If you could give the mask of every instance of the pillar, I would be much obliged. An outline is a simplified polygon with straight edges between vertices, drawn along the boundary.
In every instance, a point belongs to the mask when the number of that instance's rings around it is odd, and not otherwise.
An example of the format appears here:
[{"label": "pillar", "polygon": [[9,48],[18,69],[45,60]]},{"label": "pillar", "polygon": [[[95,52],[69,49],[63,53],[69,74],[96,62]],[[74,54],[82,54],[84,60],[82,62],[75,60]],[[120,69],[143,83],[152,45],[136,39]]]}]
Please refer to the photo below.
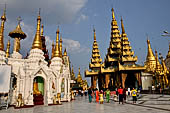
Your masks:
[{"label": "pillar", "polygon": [[125,82],[127,75],[127,73],[123,73],[121,74],[122,80],[122,88],[125,88]]},{"label": "pillar", "polygon": [[110,74],[106,74],[105,77],[105,88],[109,88],[108,87],[110,80]]}]

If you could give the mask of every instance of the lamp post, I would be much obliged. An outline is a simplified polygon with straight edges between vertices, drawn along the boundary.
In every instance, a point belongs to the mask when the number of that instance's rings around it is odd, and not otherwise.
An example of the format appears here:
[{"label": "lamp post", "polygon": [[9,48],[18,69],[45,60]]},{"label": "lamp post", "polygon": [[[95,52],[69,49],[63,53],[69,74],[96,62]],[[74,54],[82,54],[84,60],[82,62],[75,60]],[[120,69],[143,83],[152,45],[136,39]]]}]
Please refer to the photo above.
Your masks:
[{"label": "lamp post", "polygon": [[170,37],[170,33],[167,31],[163,31],[163,34],[160,36],[165,36]]}]

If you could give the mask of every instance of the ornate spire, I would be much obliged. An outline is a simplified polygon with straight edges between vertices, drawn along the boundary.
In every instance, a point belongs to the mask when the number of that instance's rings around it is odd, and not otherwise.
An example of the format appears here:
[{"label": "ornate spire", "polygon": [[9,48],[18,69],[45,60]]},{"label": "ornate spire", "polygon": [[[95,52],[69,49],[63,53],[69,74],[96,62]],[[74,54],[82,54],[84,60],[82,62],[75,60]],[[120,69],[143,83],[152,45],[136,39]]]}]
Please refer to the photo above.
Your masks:
[{"label": "ornate spire", "polygon": [[128,38],[125,32],[123,21],[122,17],[121,16],[121,21],[122,33],[121,38],[122,36],[121,41],[122,45],[121,43],[122,49],[122,62],[123,64],[126,62],[130,63],[128,62],[135,63],[137,60],[137,56],[134,57],[133,54],[134,56],[134,51],[132,51],[132,47],[130,45],[130,41],[129,43]]},{"label": "ornate spire", "polygon": [[155,51],[156,64],[156,70],[155,71],[160,74],[161,72],[161,65],[159,61],[157,51]]},{"label": "ornate spire", "polygon": [[6,4],[4,10],[2,17],[1,15],[1,22],[0,35],[0,50],[4,51],[4,44],[3,40],[4,36],[4,24],[6,20]]},{"label": "ornate spire", "polygon": [[7,59],[10,55],[10,40],[8,40],[6,52],[6,57]]},{"label": "ornate spire", "polygon": [[169,44],[169,50],[167,55],[166,58],[170,58],[170,42]]},{"label": "ornate spire", "polygon": [[52,54],[51,58],[55,57],[54,56],[55,46],[54,48],[55,44],[54,46],[54,40],[52,43]]},{"label": "ornate spire", "polygon": [[100,57],[99,49],[98,48],[98,44],[96,40],[96,34],[95,29],[93,29],[94,35],[94,40],[93,45],[92,54],[91,63],[89,65],[90,70],[91,69],[96,68],[100,68],[102,60]]},{"label": "ornate spire", "polygon": [[77,82],[80,83],[82,82],[82,79],[80,71],[80,66],[79,68],[79,72],[77,76]]},{"label": "ornate spire", "polygon": [[59,46],[60,52],[60,56],[62,59],[62,37],[60,35],[60,46],[59,44],[60,48]]},{"label": "ornate spire", "polygon": [[123,21],[122,16],[121,18],[121,24],[122,30],[122,34],[126,33],[125,32]]},{"label": "ornate spire", "polygon": [[75,80],[75,77],[73,65],[72,65],[71,78],[73,80]]},{"label": "ornate spire", "polygon": [[94,34],[94,41],[96,41],[96,35],[95,28],[93,28]]},{"label": "ornate spire", "polygon": [[59,29],[58,27],[56,34],[57,34],[56,37],[56,44],[54,53],[54,57],[60,57],[59,42]]},{"label": "ornate spire", "polygon": [[147,56],[146,60],[149,61],[155,61],[155,57],[152,50],[150,43],[150,40],[147,40],[148,50]]},{"label": "ornate spire", "polygon": [[106,65],[109,64],[107,65],[114,64],[110,62],[118,62],[121,54],[121,37],[120,32],[118,28],[117,21],[116,21],[113,8],[112,9],[112,15],[111,30],[111,34],[110,43],[107,53],[106,58],[106,62],[105,60]]},{"label": "ornate spire", "polygon": [[112,7],[112,19],[115,20],[115,18],[114,9]]},{"label": "ornate spire", "polygon": [[41,36],[43,36],[44,30],[44,25],[42,23],[41,28]]},{"label": "ornate spire", "polygon": [[18,17],[17,20],[18,20],[18,24],[16,28],[12,31],[9,33],[9,36],[12,38],[14,38],[14,46],[13,51],[19,52],[20,48],[20,41],[21,39],[25,39],[26,38],[26,34],[22,31],[20,24],[21,20],[21,17]]},{"label": "ornate spire", "polygon": [[32,45],[32,49],[38,48],[36,49],[42,49],[42,41],[40,35],[40,27],[41,21],[40,12],[40,8],[39,10],[39,14],[37,18],[37,28],[34,40]]},{"label": "ornate spire", "polygon": [[65,47],[64,54],[64,56],[67,56],[67,52]]},{"label": "ornate spire", "polygon": [[147,72],[148,71],[155,72],[156,66],[156,61],[155,57],[151,48],[150,41],[148,40],[147,39],[148,51],[145,64]]}]

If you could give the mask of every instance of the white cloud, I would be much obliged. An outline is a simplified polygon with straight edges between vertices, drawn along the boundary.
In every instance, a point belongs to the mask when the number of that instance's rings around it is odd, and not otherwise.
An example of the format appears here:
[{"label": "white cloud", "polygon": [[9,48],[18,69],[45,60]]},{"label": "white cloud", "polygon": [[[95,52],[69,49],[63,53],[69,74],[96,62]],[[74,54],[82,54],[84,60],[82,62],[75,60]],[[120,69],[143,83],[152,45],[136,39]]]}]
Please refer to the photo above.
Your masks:
[{"label": "white cloud", "polygon": [[67,51],[74,54],[75,53],[87,53],[91,50],[90,49],[84,46],[81,46],[80,42],[78,41],[73,40],[69,39],[63,39],[63,47],[67,49]]},{"label": "white cloud", "polygon": [[78,19],[77,18],[76,24],[78,24],[83,20],[87,20],[88,18],[89,17],[84,14],[81,14]]},{"label": "white cloud", "polygon": [[55,25],[59,23],[61,24],[63,23],[72,22],[72,21],[75,17],[76,14],[84,7],[88,0],[2,0],[0,5],[0,9],[3,9],[5,2],[7,5],[7,13],[10,18],[17,16],[27,16],[31,17],[37,15],[38,9],[39,8],[41,8],[41,14],[44,18],[43,17],[43,21],[47,22],[49,24],[55,24]]}]

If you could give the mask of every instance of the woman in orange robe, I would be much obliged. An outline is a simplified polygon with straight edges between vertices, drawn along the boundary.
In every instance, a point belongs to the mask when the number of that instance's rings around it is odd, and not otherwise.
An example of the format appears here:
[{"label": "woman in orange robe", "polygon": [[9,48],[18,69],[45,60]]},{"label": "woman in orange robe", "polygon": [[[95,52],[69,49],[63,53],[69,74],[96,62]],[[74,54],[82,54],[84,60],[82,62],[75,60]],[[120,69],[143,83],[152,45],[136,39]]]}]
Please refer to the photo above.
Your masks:
[{"label": "woman in orange robe", "polygon": [[99,102],[99,92],[97,88],[96,91],[96,102]]}]

